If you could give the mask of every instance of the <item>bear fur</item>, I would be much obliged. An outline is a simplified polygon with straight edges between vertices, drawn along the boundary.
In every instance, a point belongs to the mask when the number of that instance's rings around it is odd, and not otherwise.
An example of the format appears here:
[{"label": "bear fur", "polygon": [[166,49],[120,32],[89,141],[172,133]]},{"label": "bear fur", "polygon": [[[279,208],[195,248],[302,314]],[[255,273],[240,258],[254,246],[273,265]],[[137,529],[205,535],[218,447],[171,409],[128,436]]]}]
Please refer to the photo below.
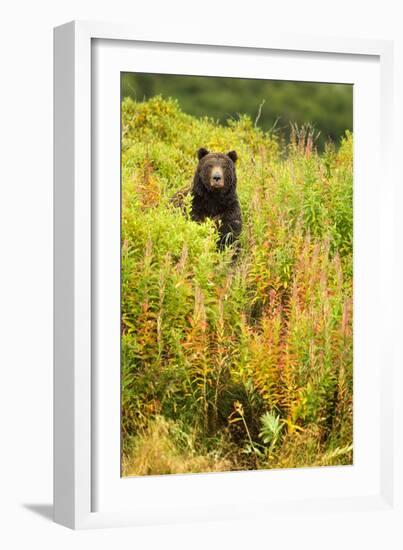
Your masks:
[{"label": "bear fur", "polygon": [[235,164],[237,160],[237,154],[234,150],[225,154],[210,152],[204,148],[200,148],[197,152],[199,162],[196,169],[191,190],[191,216],[193,220],[201,222],[208,218],[214,219],[217,223],[219,235],[219,240],[218,244],[220,249],[235,242],[241,233],[242,227],[242,216],[236,190],[237,180]]}]

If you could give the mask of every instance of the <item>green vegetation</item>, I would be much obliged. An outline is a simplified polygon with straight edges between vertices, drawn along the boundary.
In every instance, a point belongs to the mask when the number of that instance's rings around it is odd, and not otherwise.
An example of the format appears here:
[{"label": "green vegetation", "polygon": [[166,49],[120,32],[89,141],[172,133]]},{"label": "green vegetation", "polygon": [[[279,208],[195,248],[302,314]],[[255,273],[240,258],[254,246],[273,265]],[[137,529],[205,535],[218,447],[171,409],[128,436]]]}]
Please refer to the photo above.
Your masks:
[{"label": "green vegetation", "polygon": [[234,78],[125,73],[122,76],[122,97],[129,96],[138,101],[147,100],[157,95],[167,98],[176,97],[184,112],[198,117],[208,116],[225,125],[228,118],[238,120],[240,113],[249,115],[254,123],[258,117],[257,123],[263,130],[268,131],[274,127],[278,138],[286,142],[290,140],[290,126],[292,122],[300,125],[314,123],[316,131],[320,132],[316,143],[321,151],[329,139],[338,144],[347,129],[352,131],[353,85],[306,82],[300,82]]},{"label": "green vegetation", "polygon": [[[247,115],[220,125],[208,118],[199,119],[182,112],[177,102],[156,97],[137,103],[127,97],[122,103],[122,475],[135,475],[347,464],[352,463],[352,135],[347,131],[338,148],[329,143],[320,155],[315,148],[313,132],[308,127],[294,127],[288,144],[281,143],[276,136],[259,129]],[[216,247],[216,228],[212,222],[198,224],[169,202],[175,192],[190,184],[196,165],[196,150],[202,146],[214,151],[237,150],[238,191],[244,218],[240,256],[234,265],[230,248],[220,253]]]}]

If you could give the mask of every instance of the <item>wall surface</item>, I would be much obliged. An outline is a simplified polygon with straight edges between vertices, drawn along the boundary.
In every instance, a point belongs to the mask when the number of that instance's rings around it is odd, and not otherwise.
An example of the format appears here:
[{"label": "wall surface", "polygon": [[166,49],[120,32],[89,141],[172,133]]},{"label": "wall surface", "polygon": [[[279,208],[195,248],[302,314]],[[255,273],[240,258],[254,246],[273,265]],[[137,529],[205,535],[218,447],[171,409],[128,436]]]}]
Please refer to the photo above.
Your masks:
[{"label": "wall surface", "polygon": [[[274,29],[289,32],[396,39],[396,93],[403,98],[403,35],[398,0],[372,3],[362,1],[340,0],[336,2],[313,1],[262,2],[250,0],[246,3],[206,0],[202,3],[155,0],[148,2],[91,0],[29,1],[15,0],[3,4],[1,10],[2,30],[0,34],[2,82],[0,93],[1,160],[0,165],[1,198],[0,202],[1,248],[0,292],[1,330],[0,362],[2,377],[0,388],[1,447],[0,458],[1,477],[0,498],[1,518],[0,545],[7,549],[30,547],[37,548],[132,548],[234,548],[299,547],[302,533],[311,538],[311,548],[360,548],[359,529],[370,530],[374,548],[398,548],[397,533],[359,514],[353,520],[342,515],[305,516],[294,520],[292,525],[285,516],[263,526],[253,522],[132,529],[112,529],[95,532],[73,532],[51,523],[52,475],[52,92],[52,27],[73,19],[100,20],[126,22],[155,29],[155,37],[166,24],[178,29],[185,25],[199,36],[203,28],[213,25],[230,40],[250,29],[260,33]],[[328,527],[326,540],[315,538],[317,520]],[[396,128],[402,128],[402,107],[398,105]],[[350,529],[354,522],[358,526],[353,535]],[[402,235],[402,222],[398,220],[396,224]]]}]

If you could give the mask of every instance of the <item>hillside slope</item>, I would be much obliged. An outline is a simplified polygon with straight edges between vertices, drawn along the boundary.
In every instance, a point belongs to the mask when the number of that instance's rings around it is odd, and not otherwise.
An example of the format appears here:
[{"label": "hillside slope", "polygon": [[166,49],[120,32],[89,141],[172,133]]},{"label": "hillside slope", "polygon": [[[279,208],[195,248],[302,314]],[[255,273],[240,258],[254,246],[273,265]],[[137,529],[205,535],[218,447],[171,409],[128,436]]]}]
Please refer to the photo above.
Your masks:
[{"label": "hillside slope", "polygon": [[[157,97],[140,104],[126,98],[122,103],[122,411],[123,475],[133,475],[345,464],[352,463],[352,207],[353,178],[352,161],[352,135],[348,132],[337,149],[329,145],[320,156],[315,150],[310,129],[294,129],[290,143],[282,149],[274,137],[256,128],[246,116],[223,127],[211,120],[194,118],[181,112],[177,102]],[[237,150],[238,191],[244,218],[240,256],[235,265],[231,265],[231,249],[223,253],[216,250],[216,229],[212,223],[197,224],[169,202],[175,192],[190,184],[197,163],[195,151],[202,146],[214,151]]]}]

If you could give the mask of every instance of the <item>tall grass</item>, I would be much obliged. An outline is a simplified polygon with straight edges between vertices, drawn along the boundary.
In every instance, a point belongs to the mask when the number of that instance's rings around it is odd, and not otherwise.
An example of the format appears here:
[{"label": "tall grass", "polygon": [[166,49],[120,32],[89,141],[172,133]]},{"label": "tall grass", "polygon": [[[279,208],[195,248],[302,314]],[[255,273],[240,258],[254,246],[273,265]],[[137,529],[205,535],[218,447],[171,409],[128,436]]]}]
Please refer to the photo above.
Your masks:
[{"label": "tall grass", "polygon": [[[258,129],[248,117],[241,117],[223,128],[210,119],[197,119],[183,113],[176,102],[156,97],[140,104],[126,98],[122,104],[122,458],[124,475],[344,464],[352,463],[352,136],[348,132],[340,144],[328,146],[320,156],[315,150],[313,129],[293,127],[290,144],[279,144],[275,137]],[[190,184],[196,165],[195,150],[202,145],[214,151],[238,150],[238,190],[245,226],[240,239],[241,251],[235,265],[231,260],[231,249],[221,252],[216,249],[216,228],[212,222],[198,224],[169,202],[175,192]]]}]

